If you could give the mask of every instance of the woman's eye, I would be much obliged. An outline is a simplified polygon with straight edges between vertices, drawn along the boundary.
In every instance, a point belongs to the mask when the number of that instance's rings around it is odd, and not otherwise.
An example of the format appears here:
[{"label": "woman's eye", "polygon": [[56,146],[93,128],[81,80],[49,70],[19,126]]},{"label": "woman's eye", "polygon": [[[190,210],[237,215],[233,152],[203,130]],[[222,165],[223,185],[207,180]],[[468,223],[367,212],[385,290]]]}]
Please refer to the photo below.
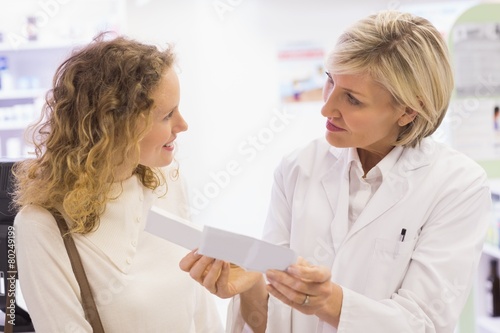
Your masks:
[{"label": "woman's eye", "polygon": [[359,105],[360,103],[360,101],[358,100],[349,93],[347,93],[347,98],[350,104],[355,105]]},{"label": "woman's eye", "polygon": [[325,72],[325,74],[326,74],[328,78],[328,82],[333,85],[334,83],[334,82],[330,73],[329,72]]},{"label": "woman's eye", "polygon": [[164,117],[164,120],[168,120],[172,117],[174,112],[173,111],[169,113]]}]

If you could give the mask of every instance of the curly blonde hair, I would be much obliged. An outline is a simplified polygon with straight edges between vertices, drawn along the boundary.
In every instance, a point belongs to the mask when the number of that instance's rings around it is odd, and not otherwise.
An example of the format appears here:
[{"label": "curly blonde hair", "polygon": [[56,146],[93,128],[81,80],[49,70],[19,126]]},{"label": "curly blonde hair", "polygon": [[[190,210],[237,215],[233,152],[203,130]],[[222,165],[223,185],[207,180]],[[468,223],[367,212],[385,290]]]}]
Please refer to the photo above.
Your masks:
[{"label": "curly blonde hair", "polygon": [[[95,230],[99,224],[99,218],[110,198],[111,187],[115,180],[117,167],[129,165],[131,157],[136,165],[135,171],[144,186],[154,190],[165,181],[158,171],[139,164],[139,143],[149,128],[151,111],[154,102],[150,95],[158,84],[163,73],[174,64],[174,56],[170,48],[160,52],[155,46],[147,45],[121,36],[108,41],[103,33],[88,45],[76,51],[58,67],[53,80],[53,88],[48,92],[41,119],[31,127],[36,158],[17,163],[14,169],[15,181],[14,202],[18,209],[29,204],[38,205],[50,210],[62,207],[72,222],[70,232],[85,234]],[[137,124],[145,120],[147,125],[139,130]]]},{"label": "curly blonde hair", "polygon": [[441,123],[447,110],[454,86],[453,72],[450,62],[446,43],[438,30],[426,19],[406,13],[394,11],[382,11],[359,21],[340,36],[334,50],[327,56],[326,67],[334,74],[368,74],[391,93],[395,104],[416,111],[417,115],[413,121],[404,127],[394,145],[415,147],[423,138],[432,134]]}]

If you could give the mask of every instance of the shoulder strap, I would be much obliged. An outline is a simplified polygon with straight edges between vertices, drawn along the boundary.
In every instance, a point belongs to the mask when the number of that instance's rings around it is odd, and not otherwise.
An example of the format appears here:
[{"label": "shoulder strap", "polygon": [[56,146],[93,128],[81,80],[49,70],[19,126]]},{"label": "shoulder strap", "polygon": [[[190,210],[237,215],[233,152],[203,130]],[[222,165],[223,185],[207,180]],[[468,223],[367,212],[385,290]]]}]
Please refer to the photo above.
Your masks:
[{"label": "shoulder strap", "polygon": [[83,309],[87,320],[91,324],[94,333],[104,333],[104,331],[98,311],[91,291],[89,283],[78,252],[65,220],[59,212],[52,213],[56,220],[66,248],[71,264],[72,268],[80,288]]}]

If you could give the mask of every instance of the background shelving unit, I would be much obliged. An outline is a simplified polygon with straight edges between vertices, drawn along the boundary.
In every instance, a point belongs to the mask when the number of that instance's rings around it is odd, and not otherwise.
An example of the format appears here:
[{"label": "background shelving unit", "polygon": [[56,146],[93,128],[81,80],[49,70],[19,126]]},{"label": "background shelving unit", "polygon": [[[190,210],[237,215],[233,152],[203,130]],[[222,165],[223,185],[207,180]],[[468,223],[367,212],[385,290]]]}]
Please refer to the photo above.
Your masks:
[{"label": "background shelving unit", "polygon": [[45,45],[38,43],[16,49],[10,49],[5,46],[0,48],[0,57],[6,58],[9,74],[10,86],[5,87],[5,75],[0,74],[0,79],[4,85],[0,91],[0,156],[15,158],[26,156],[29,147],[24,139],[25,129],[39,117],[45,94],[51,85],[52,77],[57,67],[71,52],[75,44],[71,43],[55,45]]},{"label": "background shelving unit", "polygon": [[[488,316],[486,312],[486,293],[485,282],[489,273],[490,264],[490,260],[495,259],[500,263],[500,248],[498,242],[499,238],[498,230],[493,238],[488,241],[493,241],[497,244],[486,243],[483,248],[483,252],[480,260],[474,296],[475,302],[476,333],[496,333],[500,332],[500,317],[493,318]],[[495,198],[494,202],[493,213],[492,227],[499,229],[500,213],[500,202],[496,200],[500,195],[500,179],[490,181],[492,193]]]},{"label": "background shelving unit", "polygon": [[[27,127],[38,119],[47,92],[51,87],[53,76],[57,68],[71,53],[78,46],[87,44],[99,33],[105,31],[123,32],[126,24],[126,0],[89,0],[76,0],[66,3],[55,2],[49,7],[35,0],[25,0],[18,3],[9,4],[9,10],[0,12],[0,63],[6,62],[7,69],[0,70],[0,157],[15,158],[25,158],[30,148],[26,139],[30,136],[25,131]],[[97,15],[95,10],[98,5],[99,11]]]}]

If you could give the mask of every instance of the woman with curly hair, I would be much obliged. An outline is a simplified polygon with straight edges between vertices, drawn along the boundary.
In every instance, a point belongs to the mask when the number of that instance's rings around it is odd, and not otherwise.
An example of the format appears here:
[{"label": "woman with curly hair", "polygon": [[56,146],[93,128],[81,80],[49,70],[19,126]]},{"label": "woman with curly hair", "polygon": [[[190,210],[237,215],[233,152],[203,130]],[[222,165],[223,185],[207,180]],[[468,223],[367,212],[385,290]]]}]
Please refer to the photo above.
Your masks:
[{"label": "woman with curly hair", "polygon": [[172,206],[171,201],[183,201],[184,192],[172,193],[178,187],[163,169],[173,161],[174,143],[178,134],[188,129],[179,111],[179,81],[173,68],[174,56],[170,49],[160,51],[155,47],[121,37],[107,40],[102,35],[85,47],[76,51],[58,68],[40,120],[33,128],[36,157],[17,164],[15,168],[16,183],[15,202],[20,210],[15,219],[18,267],[20,284],[37,332],[92,332],[81,304],[80,289],[74,274],[53,213],[61,212],[78,249],[104,329],[108,332],[221,332],[222,328],[216,309],[208,292],[178,269],[178,262],[186,254],[183,249],[144,231],[147,214],[153,204],[171,205],[170,211],[182,216],[185,205]]}]

